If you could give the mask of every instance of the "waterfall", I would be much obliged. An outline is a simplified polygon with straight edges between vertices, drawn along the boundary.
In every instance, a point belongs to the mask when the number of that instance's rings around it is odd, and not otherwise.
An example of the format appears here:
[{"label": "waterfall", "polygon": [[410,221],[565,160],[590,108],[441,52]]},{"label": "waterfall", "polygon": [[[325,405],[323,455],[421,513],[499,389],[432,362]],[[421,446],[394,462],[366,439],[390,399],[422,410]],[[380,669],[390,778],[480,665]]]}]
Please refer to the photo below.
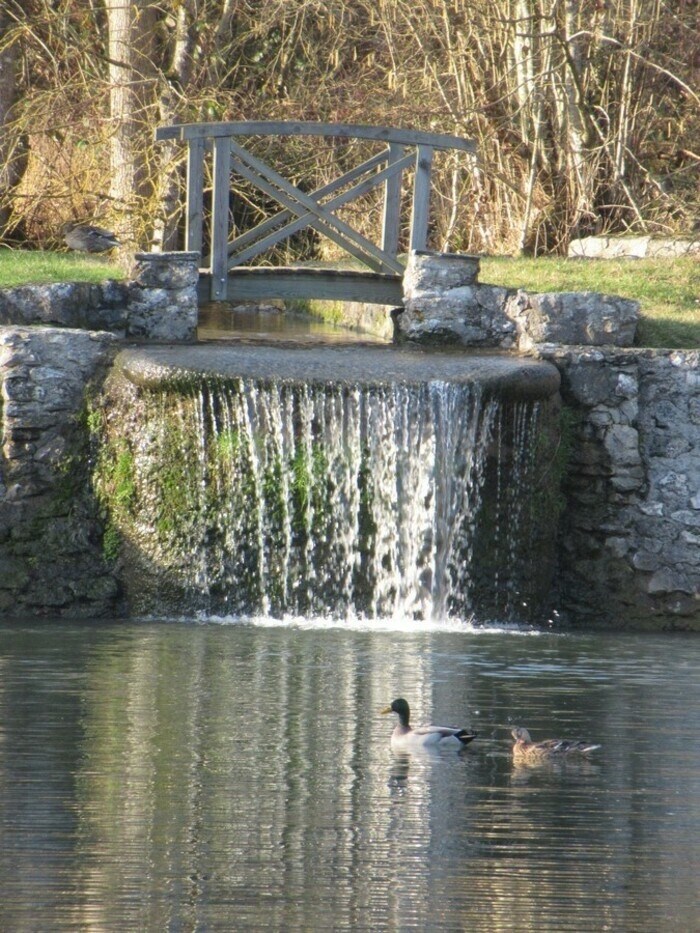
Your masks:
[{"label": "waterfall", "polygon": [[130,538],[139,538],[139,559],[152,577],[164,570],[160,583],[133,587],[134,601],[149,609],[175,601],[180,609],[210,613],[417,619],[470,618],[475,611],[520,618],[530,597],[532,521],[536,458],[529,440],[537,434],[541,400],[505,401],[473,384],[442,381],[361,385],[236,378],[200,380],[183,391],[144,392],[145,408],[139,415],[138,441],[133,442],[137,494]]}]

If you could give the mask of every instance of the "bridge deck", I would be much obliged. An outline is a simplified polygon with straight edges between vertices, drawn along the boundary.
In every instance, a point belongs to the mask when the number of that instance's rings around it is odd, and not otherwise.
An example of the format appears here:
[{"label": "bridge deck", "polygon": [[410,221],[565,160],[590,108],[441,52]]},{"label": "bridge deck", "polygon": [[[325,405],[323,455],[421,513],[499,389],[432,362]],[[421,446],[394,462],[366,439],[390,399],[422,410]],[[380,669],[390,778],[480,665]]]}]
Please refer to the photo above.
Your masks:
[{"label": "bridge deck", "polygon": [[[312,295],[317,299],[352,301],[400,307],[403,303],[402,278],[399,274],[377,273],[362,270],[322,269],[299,266],[289,267],[250,267],[238,266],[228,273],[227,294],[229,302],[271,299],[301,299]],[[200,300],[207,301],[211,292],[211,276],[205,273],[200,276],[199,290]]]}]

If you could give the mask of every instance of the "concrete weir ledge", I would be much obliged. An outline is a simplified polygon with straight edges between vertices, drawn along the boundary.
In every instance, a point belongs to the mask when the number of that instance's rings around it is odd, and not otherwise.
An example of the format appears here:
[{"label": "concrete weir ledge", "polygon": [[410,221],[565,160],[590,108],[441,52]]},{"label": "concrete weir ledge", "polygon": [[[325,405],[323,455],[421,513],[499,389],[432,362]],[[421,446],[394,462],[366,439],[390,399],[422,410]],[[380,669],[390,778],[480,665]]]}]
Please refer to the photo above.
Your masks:
[{"label": "concrete weir ledge", "polygon": [[484,391],[515,399],[547,398],[559,391],[560,377],[558,369],[549,362],[508,354],[405,349],[391,346],[299,348],[240,344],[226,347],[198,346],[141,347],[124,350],[117,356],[116,365],[130,381],[139,386],[153,388],[174,384],[190,378],[219,379],[247,378],[292,383],[378,384],[383,385],[394,383],[413,384],[440,382],[467,384],[478,383]]}]

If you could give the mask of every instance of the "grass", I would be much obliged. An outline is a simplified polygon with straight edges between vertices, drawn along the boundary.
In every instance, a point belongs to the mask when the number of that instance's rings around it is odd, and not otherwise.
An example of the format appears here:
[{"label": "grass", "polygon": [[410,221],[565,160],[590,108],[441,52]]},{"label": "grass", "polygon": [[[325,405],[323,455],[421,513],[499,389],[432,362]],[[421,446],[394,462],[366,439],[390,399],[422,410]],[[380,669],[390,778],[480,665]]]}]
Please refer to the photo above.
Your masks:
[{"label": "grass", "polygon": [[[700,259],[585,260],[558,258],[508,258],[482,257],[480,281],[535,292],[560,291],[595,291],[638,300],[642,308],[637,340],[638,346],[693,349],[700,348]],[[0,287],[68,281],[100,282],[109,278],[123,279],[124,271],[108,258],[70,253],[0,250]]]},{"label": "grass", "polygon": [[22,250],[0,249],[0,288],[6,288],[29,284],[47,284],[59,282],[78,282],[99,283],[107,279],[124,279],[124,271],[114,262],[106,258],[85,254]]},{"label": "grass", "polygon": [[558,258],[518,259],[485,257],[481,259],[480,281],[535,292],[553,292],[592,291],[634,299],[640,302],[640,318],[636,344],[644,347],[692,349],[700,348],[700,258],[620,260],[587,260]]}]

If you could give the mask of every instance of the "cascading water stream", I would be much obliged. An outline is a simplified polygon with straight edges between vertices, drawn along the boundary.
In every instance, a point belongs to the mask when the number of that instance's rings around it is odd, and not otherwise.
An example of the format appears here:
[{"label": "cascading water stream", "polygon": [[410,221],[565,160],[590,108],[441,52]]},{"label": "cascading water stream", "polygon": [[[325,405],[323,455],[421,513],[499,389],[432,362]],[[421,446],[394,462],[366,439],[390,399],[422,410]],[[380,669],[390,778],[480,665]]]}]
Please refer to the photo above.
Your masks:
[{"label": "cascading water stream", "polygon": [[536,435],[541,402],[537,400],[505,401],[474,383],[437,380],[420,383],[355,384],[276,381],[244,377],[232,379],[203,379],[175,392],[168,389],[144,392],[139,424],[140,442],[133,445],[138,522],[142,528],[139,562],[149,548],[148,568],[163,568],[165,582],[134,588],[134,600],[148,610],[176,601],[181,611],[209,613],[416,619],[469,618],[476,612],[518,617],[528,600],[532,497],[537,468],[530,438]]}]

